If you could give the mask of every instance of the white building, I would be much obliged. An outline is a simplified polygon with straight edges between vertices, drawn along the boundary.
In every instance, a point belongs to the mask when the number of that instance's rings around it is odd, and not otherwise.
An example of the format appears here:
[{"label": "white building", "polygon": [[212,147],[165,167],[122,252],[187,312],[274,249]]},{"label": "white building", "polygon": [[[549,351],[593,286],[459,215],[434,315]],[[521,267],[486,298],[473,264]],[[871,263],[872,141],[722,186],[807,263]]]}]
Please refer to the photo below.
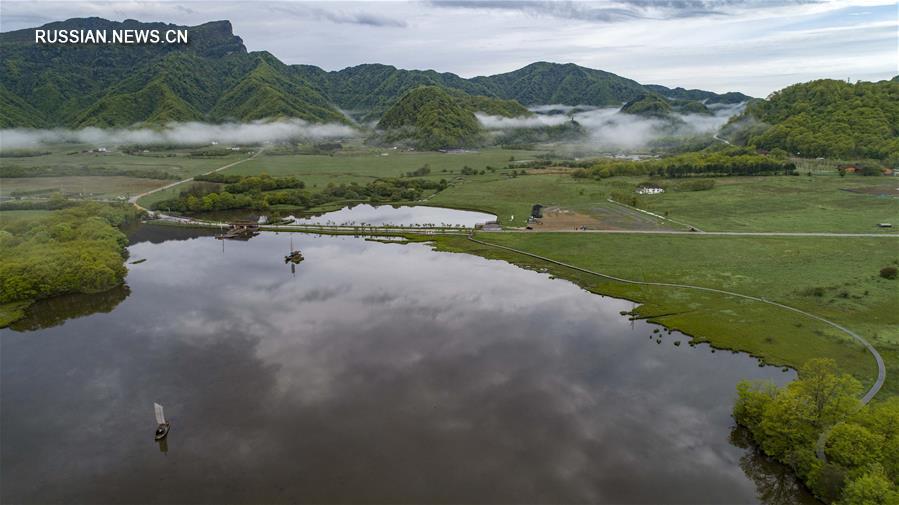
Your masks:
[{"label": "white building", "polygon": [[636,189],[636,194],[646,195],[659,194],[664,192],[664,188],[643,186]]}]

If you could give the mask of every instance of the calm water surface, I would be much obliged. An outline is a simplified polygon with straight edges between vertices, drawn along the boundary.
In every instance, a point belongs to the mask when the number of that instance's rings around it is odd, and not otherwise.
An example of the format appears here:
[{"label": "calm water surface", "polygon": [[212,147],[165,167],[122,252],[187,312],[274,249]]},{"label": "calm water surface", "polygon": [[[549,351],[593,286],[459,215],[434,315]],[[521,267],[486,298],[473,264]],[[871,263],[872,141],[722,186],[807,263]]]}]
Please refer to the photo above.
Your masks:
[{"label": "calm water surface", "polygon": [[[803,503],[810,500],[787,474],[749,447],[729,416],[736,382],[743,378],[770,378],[782,384],[794,377],[742,355],[688,346],[685,336],[665,333],[658,345],[649,324],[618,315],[632,303],[590,294],[567,282],[500,262],[467,255],[432,252],[427,245],[382,244],[355,238],[293,235],[306,258],[293,275],[282,259],[290,237],[267,233],[246,242],[222,242],[194,231],[147,226],[137,231],[130,257],[148,261],[131,266],[126,287],[98,299],[73,297],[38,306],[31,319],[0,333],[0,465],[0,501],[7,503],[463,502],[498,503]],[[164,404],[173,427],[165,445],[154,442],[153,401]]]},{"label": "calm water surface", "polygon": [[496,219],[494,215],[479,212],[424,206],[396,206],[386,205],[374,206],[366,204],[362,204],[351,207],[345,207],[339,210],[322,214],[318,216],[305,217],[296,219],[297,224],[342,224],[357,225],[361,224],[376,225],[443,225],[451,226],[460,225],[468,227]]}]

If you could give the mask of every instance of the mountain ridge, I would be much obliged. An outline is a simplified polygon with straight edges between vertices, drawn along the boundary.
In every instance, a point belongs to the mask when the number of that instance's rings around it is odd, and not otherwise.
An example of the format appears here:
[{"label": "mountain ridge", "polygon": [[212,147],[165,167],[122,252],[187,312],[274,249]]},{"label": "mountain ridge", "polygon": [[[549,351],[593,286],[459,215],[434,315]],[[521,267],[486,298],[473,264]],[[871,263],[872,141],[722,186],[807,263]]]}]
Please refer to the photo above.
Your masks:
[{"label": "mountain ridge", "polygon": [[[227,19],[190,26],[128,20],[119,22],[93,17],[57,21],[33,28],[0,33],[0,50],[5,55],[0,67],[0,127],[77,127],[94,126],[125,127],[137,124],[158,124],[170,121],[242,121],[292,116],[312,122],[375,122],[404,95],[417,87],[436,86],[470,95],[517,102],[526,106],[547,104],[617,106],[646,94],[664,96],[660,91],[612,73],[567,63],[536,62],[511,72],[467,79],[452,73],[429,70],[408,70],[377,63],[362,64],[330,72],[313,65],[287,64],[265,51],[249,52]],[[188,45],[35,45],[33,34],[36,29],[188,29]],[[724,96],[701,90],[691,90],[700,92],[706,99]]]}]

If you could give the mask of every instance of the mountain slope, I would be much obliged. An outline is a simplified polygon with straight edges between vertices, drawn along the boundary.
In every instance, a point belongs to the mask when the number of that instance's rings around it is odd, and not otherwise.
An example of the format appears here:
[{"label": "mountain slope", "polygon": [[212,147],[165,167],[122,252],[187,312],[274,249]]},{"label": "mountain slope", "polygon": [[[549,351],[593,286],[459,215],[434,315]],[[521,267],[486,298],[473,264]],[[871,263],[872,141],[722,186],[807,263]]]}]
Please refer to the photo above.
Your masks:
[{"label": "mountain slope", "polygon": [[347,122],[345,116],[317,91],[304,82],[290,77],[289,69],[268,53],[250,55],[257,58],[256,66],[223,94],[210,112],[211,119],[220,120],[233,120],[244,121],[278,117],[293,117],[312,122]]},{"label": "mountain slope", "polygon": [[340,111],[304,80],[296,77],[293,69],[267,53],[247,53],[240,38],[233,35],[228,21],[215,22],[193,27],[177,27],[160,23],[141,23],[131,20],[119,23],[93,17],[48,24],[47,28],[72,29],[160,29],[185,28],[189,30],[190,42],[187,46],[153,45],[118,46],[114,45],[34,46],[32,30],[22,30],[0,34],[0,49],[4,54],[0,84],[6,88],[4,102],[17,103],[15,98],[31,106],[37,121],[26,121],[21,114],[5,114],[4,123],[26,126],[41,124],[52,126],[128,126],[141,123],[159,124],[164,122],[193,120],[214,121],[227,119],[250,120],[271,117],[296,117],[311,121],[347,121]]},{"label": "mountain slope", "polygon": [[659,85],[649,84],[644,87],[670,100],[677,100],[698,101],[707,104],[737,104],[749,101],[753,98],[740,92],[729,92],[722,94],[715,93],[710,91],[695,89],[688,90],[682,87],[670,88]]},{"label": "mountain slope", "polygon": [[342,109],[354,113],[363,120],[376,118],[407,92],[421,86],[439,86],[475,95],[491,95],[484,88],[454,74],[437,72],[432,70],[423,71],[398,69],[392,66],[377,64],[363,64],[338,71],[327,72],[317,67],[306,65],[294,65],[297,75],[305,78],[323,94]]},{"label": "mountain slope", "polygon": [[[210,121],[263,119],[269,117],[295,117],[315,122],[348,122],[342,109],[363,122],[375,121],[404,95],[422,86],[439,86],[455,96],[469,96],[467,109],[482,109],[492,115],[522,115],[522,105],[561,104],[599,106],[616,106],[641,96],[663,94],[616,75],[571,64],[535,63],[510,73],[466,79],[451,73],[441,73],[431,70],[405,70],[386,65],[366,64],[329,72],[310,65],[286,65],[266,52],[248,52],[228,21],[217,21],[191,27],[127,20],[119,23],[98,18],[82,18],[46,24],[41,29],[119,30],[124,29],[188,29],[191,42],[186,45],[34,45],[33,29],[0,33],[0,84],[3,109],[0,113],[3,126],[118,126],[191,120]],[[689,90],[690,94],[710,94],[697,90]]]},{"label": "mountain slope", "polygon": [[472,110],[438,86],[423,86],[408,92],[387,111],[378,123],[377,128],[385,132],[385,141],[390,142],[405,141],[410,142],[420,149],[432,149],[452,147],[464,147],[479,143],[481,139],[482,129]]},{"label": "mountain slope", "polygon": [[41,112],[34,108],[24,100],[11,92],[0,84],[0,128],[26,127],[33,128],[38,128],[46,125],[46,120]]},{"label": "mountain slope", "polygon": [[899,81],[891,81],[847,83],[839,80],[818,80],[790,86],[772,94],[768,100],[751,101],[744,113],[726,125],[725,131],[733,140],[766,149],[780,148],[792,153],[799,153],[804,156],[892,158],[899,162]]},{"label": "mountain slope", "polygon": [[[75,119],[108,94],[109,90],[124,79],[128,79],[136,69],[141,69],[172,53],[188,53],[201,58],[218,58],[231,54],[245,54],[246,50],[240,38],[231,34],[231,24],[225,20],[189,27],[192,42],[186,46],[156,45],[34,45],[33,28],[0,34],[0,53],[4,55],[0,69],[0,84],[47,117],[49,124],[59,126],[77,124]],[[43,25],[45,29],[158,29],[189,28],[160,23],[143,23],[132,20],[117,22],[96,18],[80,18]],[[150,76],[143,85],[147,86],[155,76]],[[127,93],[135,93],[140,89],[132,89]]]},{"label": "mountain slope", "polygon": [[553,104],[574,105],[611,106],[620,104],[647,93],[646,89],[635,81],[606,72],[587,68],[572,64],[562,64],[538,62],[512,72],[490,76],[474,77],[471,81],[481,85],[497,97],[516,100],[525,105]]},{"label": "mountain slope", "polygon": [[668,117],[672,111],[672,106],[665,100],[656,95],[642,95],[624,104],[620,111],[622,113],[647,117]]}]

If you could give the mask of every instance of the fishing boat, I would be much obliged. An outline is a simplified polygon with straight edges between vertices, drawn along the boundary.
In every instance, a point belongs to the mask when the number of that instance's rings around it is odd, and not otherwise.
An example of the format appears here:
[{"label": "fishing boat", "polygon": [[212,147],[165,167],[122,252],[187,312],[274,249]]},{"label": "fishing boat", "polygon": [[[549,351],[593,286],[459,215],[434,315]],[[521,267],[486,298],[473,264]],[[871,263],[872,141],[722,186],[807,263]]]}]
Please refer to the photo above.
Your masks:
[{"label": "fishing boat", "polygon": [[294,249],[291,235],[290,253],[284,257],[285,263],[290,263],[297,264],[304,260],[304,257],[300,251]]},{"label": "fishing boat", "polygon": [[156,420],[158,425],[155,434],[155,440],[159,441],[165,438],[168,433],[170,428],[170,424],[165,420],[164,415],[163,406],[157,403],[154,403],[155,414]]}]

